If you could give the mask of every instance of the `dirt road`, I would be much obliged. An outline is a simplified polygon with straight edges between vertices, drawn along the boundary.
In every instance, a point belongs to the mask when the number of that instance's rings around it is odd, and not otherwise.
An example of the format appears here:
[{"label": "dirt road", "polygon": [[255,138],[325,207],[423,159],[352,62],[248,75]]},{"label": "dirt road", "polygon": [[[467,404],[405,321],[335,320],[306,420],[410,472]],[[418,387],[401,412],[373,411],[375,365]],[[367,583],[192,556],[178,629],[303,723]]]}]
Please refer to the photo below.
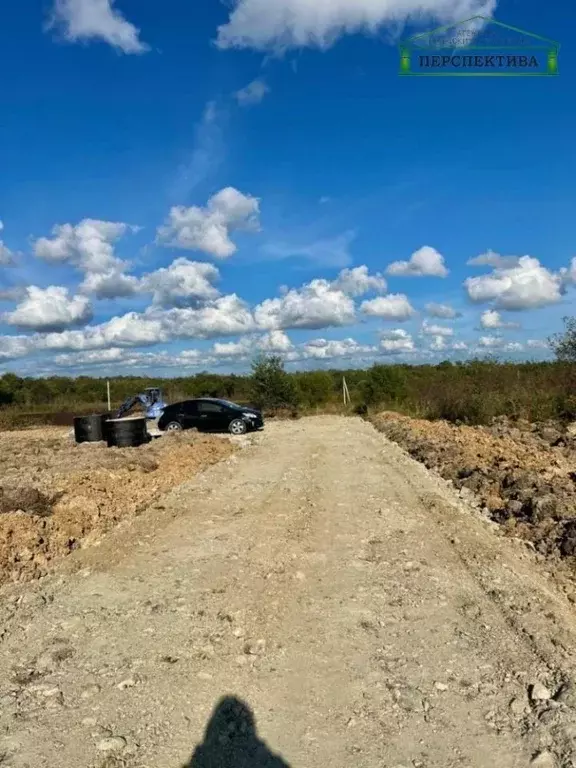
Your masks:
[{"label": "dirt road", "polygon": [[576,689],[571,686],[574,658],[573,610],[524,544],[500,538],[493,526],[459,504],[443,484],[363,421],[333,417],[271,425],[244,450],[170,494],[161,505],[108,537],[99,547],[74,553],[59,572],[35,584],[3,590],[1,675],[0,764],[17,768],[110,768],[118,766],[145,768],[482,768],[530,766],[567,768],[576,762]]}]

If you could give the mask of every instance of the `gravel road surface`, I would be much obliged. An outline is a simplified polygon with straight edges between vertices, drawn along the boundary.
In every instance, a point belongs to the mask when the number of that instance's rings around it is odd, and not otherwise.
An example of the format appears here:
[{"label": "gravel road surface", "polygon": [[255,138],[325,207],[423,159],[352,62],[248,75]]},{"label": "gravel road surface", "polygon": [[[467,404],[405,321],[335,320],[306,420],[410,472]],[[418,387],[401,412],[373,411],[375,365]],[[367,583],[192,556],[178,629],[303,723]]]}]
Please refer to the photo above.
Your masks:
[{"label": "gravel road surface", "polygon": [[118,528],[96,547],[74,553],[57,571],[35,584],[7,586],[2,592],[0,682],[0,766],[35,768],[364,768],[566,768],[576,765],[576,686],[572,685],[576,644],[573,609],[526,544],[501,537],[496,527],[462,504],[444,484],[362,420],[327,416],[268,425],[266,431],[246,440],[246,448],[172,492],[146,514]]}]

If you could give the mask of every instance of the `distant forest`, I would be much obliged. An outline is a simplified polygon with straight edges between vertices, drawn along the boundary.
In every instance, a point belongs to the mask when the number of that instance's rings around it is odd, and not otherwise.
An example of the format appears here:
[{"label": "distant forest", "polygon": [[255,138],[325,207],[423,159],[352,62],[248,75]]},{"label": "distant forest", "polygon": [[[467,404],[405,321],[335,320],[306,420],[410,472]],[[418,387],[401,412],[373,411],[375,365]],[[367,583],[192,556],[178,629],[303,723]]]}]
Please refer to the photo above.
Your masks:
[{"label": "distant forest", "polygon": [[[252,403],[269,409],[288,408],[304,412],[332,409],[342,406],[342,381],[345,376],[352,401],[350,408],[360,410],[373,407],[396,409],[411,415],[477,424],[489,423],[492,418],[501,414],[535,421],[555,418],[576,419],[576,364],[571,362],[535,362],[518,364],[475,360],[463,363],[444,362],[434,366],[377,365],[365,370],[331,370],[291,373],[285,372],[280,358],[270,358],[255,367],[252,375],[223,375],[203,372],[193,376],[165,379],[150,377],[111,377],[112,407],[116,408],[127,397],[151,386],[162,386],[167,403],[202,396],[222,397],[244,403]],[[0,416],[5,424],[9,413],[106,410],[106,379],[87,377],[20,378],[10,372],[0,377]]]}]

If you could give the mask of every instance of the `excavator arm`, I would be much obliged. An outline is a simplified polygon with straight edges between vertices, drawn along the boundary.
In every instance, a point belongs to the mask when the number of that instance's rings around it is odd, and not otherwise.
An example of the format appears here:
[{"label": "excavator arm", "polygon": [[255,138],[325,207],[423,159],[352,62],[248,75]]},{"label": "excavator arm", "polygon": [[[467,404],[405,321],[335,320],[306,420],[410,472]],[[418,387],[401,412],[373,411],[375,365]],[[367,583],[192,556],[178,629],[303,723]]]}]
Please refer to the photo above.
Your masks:
[{"label": "excavator arm", "polygon": [[121,418],[129,412],[135,405],[140,404],[144,405],[146,408],[148,405],[147,399],[143,395],[139,394],[131,397],[126,400],[119,409],[116,414],[116,418]]}]

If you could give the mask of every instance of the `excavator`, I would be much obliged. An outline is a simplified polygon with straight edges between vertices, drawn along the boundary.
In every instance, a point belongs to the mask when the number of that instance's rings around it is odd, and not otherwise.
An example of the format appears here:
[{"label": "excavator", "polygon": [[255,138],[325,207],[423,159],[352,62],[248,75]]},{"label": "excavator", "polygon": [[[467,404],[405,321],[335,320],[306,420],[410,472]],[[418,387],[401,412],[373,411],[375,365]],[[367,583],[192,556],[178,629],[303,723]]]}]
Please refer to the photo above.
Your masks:
[{"label": "excavator", "polygon": [[125,416],[135,406],[139,404],[143,406],[146,412],[146,418],[152,420],[159,418],[162,412],[167,405],[163,399],[162,389],[158,388],[147,388],[142,392],[127,398],[116,413],[115,418],[119,419]]}]

